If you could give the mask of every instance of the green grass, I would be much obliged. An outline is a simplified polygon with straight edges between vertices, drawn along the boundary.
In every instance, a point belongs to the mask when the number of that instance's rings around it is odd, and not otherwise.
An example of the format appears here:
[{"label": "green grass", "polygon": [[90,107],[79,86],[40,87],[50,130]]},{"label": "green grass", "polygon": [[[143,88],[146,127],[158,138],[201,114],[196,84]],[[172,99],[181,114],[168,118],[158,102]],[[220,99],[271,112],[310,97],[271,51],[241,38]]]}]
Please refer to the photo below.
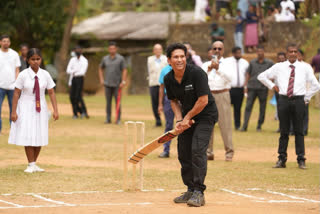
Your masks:
[{"label": "green grass", "polygon": [[[26,160],[23,148],[7,144],[9,124],[6,122],[8,117],[6,109],[3,113],[3,126],[4,133],[0,138],[0,193],[44,192],[100,190],[98,191],[116,190],[122,188],[122,175],[124,128],[123,124],[119,126],[114,124],[108,125],[103,124],[105,116],[99,114],[105,110],[105,100],[103,95],[86,96],[85,100],[91,116],[89,120],[71,120],[70,108],[67,112],[65,105],[60,111],[60,119],[56,122],[50,121],[49,138],[49,146],[44,148],[40,155],[39,163],[47,172],[28,175],[23,172],[26,166]],[[319,195],[320,168],[317,157],[311,157],[307,162],[308,170],[299,170],[294,159],[294,153],[288,154],[292,159],[287,164],[287,169],[271,169],[275,162],[279,134],[274,132],[277,128],[278,122],[274,120],[274,107],[268,104],[265,123],[263,127],[263,132],[259,133],[255,131],[255,127],[258,115],[258,105],[256,101],[247,133],[233,132],[235,151],[235,160],[231,163],[224,162],[221,156],[216,160],[208,163],[208,173],[206,179],[207,191],[217,191],[221,188],[226,188],[242,190],[246,188],[259,188],[285,191],[290,188],[302,188],[307,190],[300,194]],[[176,140],[173,140],[171,158],[163,160],[157,157],[161,149],[156,150],[145,159],[144,166],[144,185],[146,189],[162,188],[167,189],[184,189],[180,174],[180,166],[177,159],[176,150]],[[141,120],[142,115],[146,124],[145,143],[162,134],[164,128],[155,128],[151,110],[150,98],[146,96],[123,96],[123,120]],[[310,150],[319,150],[319,110],[310,108],[309,134],[306,138],[306,147]],[[215,149],[219,154],[223,154],[223,146],[218,126],[216,126]],[[68,95],[57,94],[58,103],[70,105]],[[295,145],[291,138],[289,148],[291,152]],[[236,159],[237,155],[242,156],[240,160]],[[266,156],[261,158],[260,153]]]}]

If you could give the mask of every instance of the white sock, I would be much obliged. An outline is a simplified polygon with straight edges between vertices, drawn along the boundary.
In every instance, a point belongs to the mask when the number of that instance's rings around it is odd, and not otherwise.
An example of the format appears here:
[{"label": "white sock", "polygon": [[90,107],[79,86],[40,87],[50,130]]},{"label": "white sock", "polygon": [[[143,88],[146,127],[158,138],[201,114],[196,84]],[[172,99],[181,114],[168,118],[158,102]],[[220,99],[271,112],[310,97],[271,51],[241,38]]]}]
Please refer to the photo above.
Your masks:
[{"label": "white sock", "polygon": [[31,162],[30,161],[29,166],[33,166],[36,165],[36,162]]}]

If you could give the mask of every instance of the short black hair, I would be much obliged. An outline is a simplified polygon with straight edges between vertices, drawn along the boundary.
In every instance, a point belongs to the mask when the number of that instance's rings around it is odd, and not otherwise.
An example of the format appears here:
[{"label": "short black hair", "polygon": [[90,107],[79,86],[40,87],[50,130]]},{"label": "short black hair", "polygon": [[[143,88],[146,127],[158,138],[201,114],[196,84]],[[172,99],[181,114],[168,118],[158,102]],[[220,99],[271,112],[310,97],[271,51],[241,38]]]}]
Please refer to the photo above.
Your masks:
[{"label": "short black hair", "polygon": [[113,46],[117,46],[117,43],[114,41],[110,41],[108,45],[108,47]]},{"label": "short black hair", "polygon": [[258,46],[255,48],[260,49],[264,50],[264,46],[262,45],[257,45]]},{"label": "short black hair", "polygon": [[298,49],[298,53],[299,51],[301,55],[304,56],[304,51],[302,49]]},{"label": "short black hair", "polygon": [[217,27],[218,25],[218,24],[214,22],[211,24],[211,28]]},{"label": "short black hair", "polygon": [[239,49],[241,52],[241,48],[237,46],[232,48],[232,53],[236,53]]},{"label": "short black hair", "polygon": [[278,51],[277,56],[281,56],[281,55],[285,56],[287,55],[283,52],[279,52]]},{"label": "short black hair", "polygon": [[29,48],[28,44],[24,43],[23,43],[21,45],[20,43],[20,48],[21,50],[24,46],[25,47]]},{"label": "short black hair", "polygon": [[297,44],[293,43],[288,43],[290,44],[287,44],[286,50],[289,51],[287,50],[291,47],[297,48],[298,50],[298,48]]},{"label": "short black hair", "polygon": [[6,38],[10,39],[9,35],[4,34],[4,35],[1,36],[1,40],[5,39]]},{"label": "short black hair", "polygon": [[27,61],[34,55],[39,55],[42,60],[42,55],[40,50],[37,48],[33,48],[29,49],[29,50],[27,54]]},{"label": "short black hair", "polygon": [[171,44],[167,47],[166,52],[168,58],[170,59],[172,55],[172,52],[175,50],[180,49],[184,51],[185,55],[187,54],[187,48],[185,47],[186,46],[180,43],[174,43],[172,44]]}]

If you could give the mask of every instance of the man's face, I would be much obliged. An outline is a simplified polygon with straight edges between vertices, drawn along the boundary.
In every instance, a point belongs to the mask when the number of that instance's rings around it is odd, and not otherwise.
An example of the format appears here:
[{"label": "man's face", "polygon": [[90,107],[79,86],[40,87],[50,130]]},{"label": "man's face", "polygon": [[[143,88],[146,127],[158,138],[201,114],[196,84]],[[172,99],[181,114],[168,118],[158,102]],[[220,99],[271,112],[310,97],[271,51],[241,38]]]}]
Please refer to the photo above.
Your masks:
[{"label": "man's face", "polygon": [[234,54],[233,52],[233,56],[237,59],[240,59],[242,55],[241,54],[241,50],[237,50]]},{"label": "man's face", "polygon": [[8,49],[9,48],[11,43],[9,38],[3,38],[1,41],[1,47],[4,49]]},{"label": "man's face", "polygon": [[117,52],[117,47],[113,45],[112,45],[108,47],[108,51],[110,54],[111,55],[115,55]]},{"label": "man's face", "polygon": [[258,59],[264,59],[264,50],[262,48],[258,48],[257,51],[257,55]]},{"label": "man's face", "polygon": [[158,44],[159,45],[155,45],[153,49],[153,51],[154,55],[159,56],[161,55],[163,51],[162,46]]},{"label": "man's face", "polygon": [[28,48],[27,46],[22,46],[20,50],[22,56],[26,57],[29,49]]},{"label": "man's face", "polygon": [[282,62],[286,61],[286,57],[283,55],[279,55],[278,54],[277,59],[278,62]]},{"label": "man's face", "polygon": [[186,57],[185,53],[183,49],[177,49],[173,51],[171,55],[171,58],[168,58],[168,63],[170,64],[174,71],[183,71],[185,69],[186,65]]},{"label": "man's face", "polygon": [[298,51],[296,47],[288,47],[287,53],[287,57],[290,62],[293,62],[297,60]]},{"label": "man's face", "polygon": [[213,52],[214,55],[218,56],[218,58],[222,57],[224,53],[224,47],[222,43],[214,43],[212,48]]}]

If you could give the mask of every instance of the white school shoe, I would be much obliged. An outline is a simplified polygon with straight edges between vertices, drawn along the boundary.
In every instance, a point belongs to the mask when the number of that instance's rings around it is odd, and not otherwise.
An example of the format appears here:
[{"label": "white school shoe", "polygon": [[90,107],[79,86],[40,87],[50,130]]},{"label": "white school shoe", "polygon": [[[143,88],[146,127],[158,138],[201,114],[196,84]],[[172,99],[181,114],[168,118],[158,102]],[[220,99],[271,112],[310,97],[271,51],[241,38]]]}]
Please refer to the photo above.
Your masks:
[{"label": "white school shoe", "polygon": [[44,172],[45,170],[36,165],[33,166],[34,172]]},{"label": "white school shoe", "polygon": [[34,169],[34,168],[35,167],[31,166],[28,165],[26,169],[23,171],[26,173],[31,173],[35,172]]}]

